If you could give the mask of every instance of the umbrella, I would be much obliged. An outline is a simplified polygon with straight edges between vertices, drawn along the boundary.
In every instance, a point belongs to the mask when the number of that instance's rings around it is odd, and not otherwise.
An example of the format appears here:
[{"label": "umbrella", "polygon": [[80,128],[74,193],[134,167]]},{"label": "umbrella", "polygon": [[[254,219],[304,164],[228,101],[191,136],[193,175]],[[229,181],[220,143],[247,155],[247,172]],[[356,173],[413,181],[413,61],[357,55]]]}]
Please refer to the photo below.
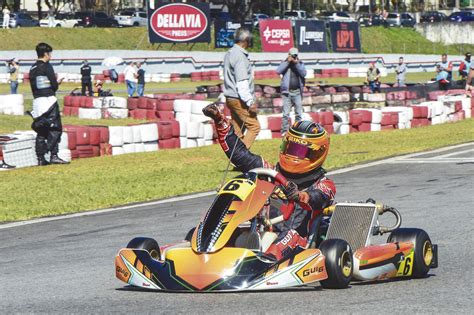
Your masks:
[{"label": "umbrella", "polygon": [[105,58],[102,62],[102,65],[106,67],[110,67],[118,65],[124,62],[124,61],[122,58],[118,57],[111,56],[113,57],[109,57]]}]

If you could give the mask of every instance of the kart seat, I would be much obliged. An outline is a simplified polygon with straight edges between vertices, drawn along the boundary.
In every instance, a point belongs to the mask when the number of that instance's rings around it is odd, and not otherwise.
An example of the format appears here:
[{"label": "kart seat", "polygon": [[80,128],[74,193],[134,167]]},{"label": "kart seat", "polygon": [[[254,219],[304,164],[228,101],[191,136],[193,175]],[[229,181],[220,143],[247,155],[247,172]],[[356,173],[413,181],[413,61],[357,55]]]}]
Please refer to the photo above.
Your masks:
[{"label": "kart seat", "polygon": [[256,232],[248,231],[244,231],[236,238],[235,243],[235,247],[242,248],[246,248],[252,250],[256,250],[260,251],[261,249],[261,242],[260,235]]}]

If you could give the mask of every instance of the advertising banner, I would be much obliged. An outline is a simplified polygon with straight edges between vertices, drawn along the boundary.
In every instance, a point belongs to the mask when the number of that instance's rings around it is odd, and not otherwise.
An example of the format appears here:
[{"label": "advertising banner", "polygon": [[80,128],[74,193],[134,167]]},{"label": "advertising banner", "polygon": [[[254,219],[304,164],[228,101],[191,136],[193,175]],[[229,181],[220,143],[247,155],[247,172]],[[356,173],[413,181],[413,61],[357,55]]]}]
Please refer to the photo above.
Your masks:
[{"label": "advertising banner", "polygon": [[290,48],[294,47],[293,40],[292,24],[290,20],[260,20],[259,22],[261,43],[262,43],[262,50],[265,52],[287,52]]},{"label": "advertising banner", "polygon": [[179,43],[202,42],[210,42],[210,9],[208,3],[176,3],[166,4],[160,3],[156,4],[155,1],[150,1],[148,8],[148,31],[150,43]]},{"label": "advertising banner", "polygon": [[331,38],[332,48],[333,52],[356,53],[361,53],[361,47],[359,33],[359,24],[356,22],[330,22],[329,26],[331,34]]},{"label": "advertising banner", "polygon": [[300,52],[328,52],[327,44],[325,23],[323,21],[301,20],[295,20],[295,29],[297,45]]},{"label": "advertising banner", "polygon": [[244,27],[251,31],[253,27],[252,21],[239,22],[216,20],[214,24],[215,33],[214,38],[215,36],[215,48],[231,48],[234,44],[234,34],[237,29],[241,27]]}]

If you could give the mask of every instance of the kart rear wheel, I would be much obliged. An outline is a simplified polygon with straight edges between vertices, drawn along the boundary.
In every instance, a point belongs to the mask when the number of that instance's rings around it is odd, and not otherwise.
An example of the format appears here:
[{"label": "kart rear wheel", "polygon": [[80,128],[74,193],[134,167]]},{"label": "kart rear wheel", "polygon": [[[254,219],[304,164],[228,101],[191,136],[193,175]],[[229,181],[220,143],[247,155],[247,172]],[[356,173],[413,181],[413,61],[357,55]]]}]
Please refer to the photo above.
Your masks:
[{"label": "kart rear wheel", "polygon": [[149,252],[150,256],[154,259],[160,260],[161,254],[160,248],[156,240],[155,240],[151,238],[141,237],[137,237],[133,239],[128,243],[127,248],[138,249],[143,249]]},{"label": "kart rear wheel", "polygon": [[433,260],[434,256],[433,246],[431,241],[428,235],[425,231],[421,229],[411,228],[400,228],[393,231],[390,235],[387,240],[388,243],[403,242],[414,242],[414,253],[412,277],[415,278],[422,278],[426,276],[430,269],[430,266]]},{"label": "kart rear wheel", "polygon": [[353,273],[353,255],[351,247],[346,241],[339,239],[328,239],[330,240],[325,240],[320,244],[319,248],[325,257],[326,270],[328,275],[327,279],[320,282],[323,288],[338,289],[346,288],[349,284]]}]

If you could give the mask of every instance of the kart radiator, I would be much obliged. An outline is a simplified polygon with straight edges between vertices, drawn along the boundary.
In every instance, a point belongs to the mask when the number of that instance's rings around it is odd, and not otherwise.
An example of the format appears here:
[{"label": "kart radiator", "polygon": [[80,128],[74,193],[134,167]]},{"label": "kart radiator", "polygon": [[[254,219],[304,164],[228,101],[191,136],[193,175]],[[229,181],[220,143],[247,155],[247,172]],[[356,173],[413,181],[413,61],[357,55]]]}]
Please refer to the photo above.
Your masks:
[{"label": "kart radiator", "polygon": [[338,203],[332,215],[326,238],[329,239],[343,239],[349,243],[353,251],[355,251],[360,248],[369,245],[370,237],[372,234],[372,228],[375,224],[377,219],[376,205],[372,204],[350,203]]}]

